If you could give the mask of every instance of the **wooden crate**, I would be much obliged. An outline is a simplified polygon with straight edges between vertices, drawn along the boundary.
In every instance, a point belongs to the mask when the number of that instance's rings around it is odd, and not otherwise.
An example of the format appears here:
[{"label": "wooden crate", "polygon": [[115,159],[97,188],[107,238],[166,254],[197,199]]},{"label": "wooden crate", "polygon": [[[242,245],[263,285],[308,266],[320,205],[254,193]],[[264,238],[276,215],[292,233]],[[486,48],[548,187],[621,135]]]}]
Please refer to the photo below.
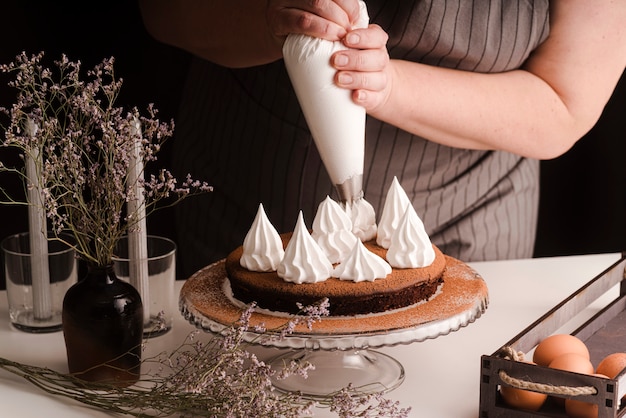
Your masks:
[{"label": "wooden crate", "polygon": [[[552,309],[491,355],[481,356],[480,407],[479,418],[566,417],[563,406],[550,397],[539,412],[532,412],[514,409],[505,404],[499,393],[499,387],[514,379],[545,385],[548,389],[554,389],[560,398],[573,398],[598,405],[598,418],[612,418],[626,416],[626,405],[620,405],[620,401],[626,394],[626,371],[611,379],[558,370],[516,361],[511,353],[529,353],[542,340],[556,332],[570,320],[615,286],[620,285],[619,295],[572,333],[585,342],[590,351],[592,362],[596,365],[604,356],[616,352],[626,352],[626,251],[619,260],[579,289]],[[579,394],[592,392],[595,394]]]}]

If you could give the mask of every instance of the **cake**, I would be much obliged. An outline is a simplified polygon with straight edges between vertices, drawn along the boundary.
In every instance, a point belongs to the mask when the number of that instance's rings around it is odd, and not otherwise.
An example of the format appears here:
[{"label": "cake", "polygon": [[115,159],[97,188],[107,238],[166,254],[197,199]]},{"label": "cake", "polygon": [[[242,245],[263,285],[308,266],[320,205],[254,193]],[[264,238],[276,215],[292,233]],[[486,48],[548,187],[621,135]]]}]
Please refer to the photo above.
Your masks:
[{"label": "cake", "polygon": [[[298,302],[304,306],[313,304],[327,297],[330,303],[329,310],[331,315],[353,315],[383,312],[408,306],[430,298],[442,282],[442,277],[446,264],[445,258],[439,249],[433,246],[436,256],[435,260],[429,267],[412,269],[394,269],[384,280],[366,281],[356,283],[332,277],[322,282],[297,284],[283,280],[275,271],[263,272],[251,271],[241,266],[240,261],[244,247],[239,247],[228,255],[225,264],[227,275],[234,298],[245,303],[256,302],[259,307],[273,311],[298,313]],[[387,250],[379,246],[373,240],[365,243],[366,248],[384,258]],[[284,236],[286,246],[289,236]]]},{"label": "cake", "polygon": [[[242,246],[231,252],[225,260],[225,269],[232,298],[247,304],[254,302],[260,307],[271,311],[297,313],[302,306],[314,304],[325,298],[329,301],[329,311],[332,316],[345,316],[385,312],[413,305],[431,298],[442,284],[442,278],[446,265],[446,259],[439,249],[431,243],[423,225],[395,177],[386,199],[380,223],[376,225],[373,210],[366,201],[357,202],[351,207],[342,207],[328,197],[319,206],[310,233],[300,212],[293,233],[280,235],[276,232],[260,204],[258,212]],[[370,225],[364,228],[364,218]]]},{"label": "cake", "polygon": [[355,348],[369,348],[419,341],[444,335],[476,320],[488,306],[488,291],[484,280],[470,266],[445,254],[432,244],[416,214],[408,208],[408,199],[397,183],[389,190],[378,225],[372,225],[373,209],[365,202],[358,202],[352,207],[341,207],[330,199],[321,203],[310,230],[306,228],[301,213],[293,233],[279,235],[269,221],[261,204],[243,245],[224,258],[199,270],[184,283],[180,293],[180,305],[183,316],[199,328],[219,334],[241,320],[247,305],[255,301],[262,309],[254,308],[249,316],[249,329],[283,329],[287,318],[301,305],[306,306],[328,297],[331,314],[316,322],[313,329],[308,321],[296,325],[292,334],[285,338],[259,339],[256,333],[244,334],[246,341],[283,348],[304,347],[327,350]]}]

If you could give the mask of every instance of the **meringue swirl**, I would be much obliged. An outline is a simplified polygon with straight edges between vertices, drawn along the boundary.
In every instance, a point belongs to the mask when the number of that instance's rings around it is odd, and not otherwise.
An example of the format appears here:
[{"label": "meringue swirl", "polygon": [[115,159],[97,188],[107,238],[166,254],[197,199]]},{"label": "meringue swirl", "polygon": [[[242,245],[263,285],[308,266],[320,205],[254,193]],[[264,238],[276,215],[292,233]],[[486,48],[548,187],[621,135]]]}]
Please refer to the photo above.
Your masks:
[{"label": "meringue swirl", "polygon": [[243,253],[240,261],[240,265],[248,270],[260,272],[275,271],[284,255],[283,244],[279,234],[269,220],[265,212],[262,204],[259,204],[256,216],[243,242]]},{"label": "meringue swirl", "polygon": [[307,229],[303,218],[302,211],[300,211],[294,232],[285,250],[285,254],[277,269],[277,275],[286,281],[299,284],[304,283],[315,283],[327,280],[330,277],[333,267],[324,252],[311,236]]},{"label": "meringue swirl", "polygon": [[327,256],[330,262],[334,264],[342,262],[349,255],[358,238],[351,232],[352,226],[351,220],[338,203],[327,196],[324,201],[320,204],[313,222],[313,230],[311,235],[322,249]]},{"label": "meringue swirl", "polygon": [[365,242],[374,239],[377,233],[376,216],[373,206],[363,198],[361,198],[346,204],[345,209],[352,221],[352,231],[361,241]]},{"label": "meringue swirl", "polygon": [[369,281],[373,281],[377,279],[383,279],[392,272],[391,266],[382,258],[366,249],[365,245],[359,239],[347,259],[336,267],[331,276],[344,280],[350,280],[356,282]]},{"label": "meringue swirl", "polygon": [[435,259],[435,253],[431,242],[422,222],[419,218],[413,207],[409,204],[406,209],[399,226],[393,234],[386,258],[393,268],[417,268],[429,266]]},{"label": "meringue swirl", "polygon": [[383,208],[378,226],[378,229],[376,241],[378,245],[384,248],[389,248],[392,236],[400,223],[407,207],[411,203],[406,193],[395,176],[388,191]]}]

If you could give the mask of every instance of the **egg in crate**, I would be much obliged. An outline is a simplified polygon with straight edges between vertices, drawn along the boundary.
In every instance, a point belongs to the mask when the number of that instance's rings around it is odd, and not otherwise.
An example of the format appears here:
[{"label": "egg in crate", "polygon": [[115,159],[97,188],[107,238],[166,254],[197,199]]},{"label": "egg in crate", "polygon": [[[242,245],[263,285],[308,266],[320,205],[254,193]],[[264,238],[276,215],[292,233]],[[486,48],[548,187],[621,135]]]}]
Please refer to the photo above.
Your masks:
[{"label": "egg in crate", "polygon": [[[545,402],[547,398],[546,394],[503,385],[500,388],[500,393],[505,403],[509,406],[518,409],[526,410],[535,412],[539,410]],[[527,363],[534,364],[529,362]]]},{"label": "egg in crate", "polygon": [[556,334],[543,339],[537,346],[533,354],[533,362],[541,366],[549,366],[550,363],[557,358],[565,354],[574,353],[584,357],[589,360],[590,356],[589,351],[584,342],[575,336],[568,334]]},{"label": "egg in crate", "polygon": [[608,355],[600,361],[596,369],[596,373],[602,374],[607,376],[612,379],[616,377],[620,372],[626,368],[626,353],[620,353],[615,353]]},{"label": "egg in crate", "polygon": [[[578,400],[575,398],[569,398],[565,400],[565,410],[568,417],[573,418],[598,418],[598,405],[593,403],[589,403]],[[607,376],[600,374],[594,374],[594,376],[608,378]]]},{"label": "egg in crate", "polygon": [[561,370],[585,374],[594,374],[594,367],[588,357],[580,354],[571,352],[572,353],[566,353],[556,357],[548,365],[548,367]]}]

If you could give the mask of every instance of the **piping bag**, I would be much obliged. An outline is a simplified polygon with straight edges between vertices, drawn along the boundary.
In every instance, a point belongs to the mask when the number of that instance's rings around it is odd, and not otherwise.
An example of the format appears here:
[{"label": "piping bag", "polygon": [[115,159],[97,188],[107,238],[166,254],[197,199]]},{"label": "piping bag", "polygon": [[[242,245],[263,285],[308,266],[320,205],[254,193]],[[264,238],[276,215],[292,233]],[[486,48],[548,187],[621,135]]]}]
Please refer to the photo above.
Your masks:
[{"label": "piping bag", "polygon": [[[342,202],[348,204],[362,197],[363,168],[364,163],[365,119],[365,109],[352,101],[350,91],[336,86],[333,81],[336,71],[330,64],[330,56],[337,51],[349,49],[341,42],[326,40],[298,34],[287,35],[283,48],[284,62],[304,115],[321,158]],[[366,28],[369,21],[365,3],[360,1],[360,17],[355,27]]]}]

